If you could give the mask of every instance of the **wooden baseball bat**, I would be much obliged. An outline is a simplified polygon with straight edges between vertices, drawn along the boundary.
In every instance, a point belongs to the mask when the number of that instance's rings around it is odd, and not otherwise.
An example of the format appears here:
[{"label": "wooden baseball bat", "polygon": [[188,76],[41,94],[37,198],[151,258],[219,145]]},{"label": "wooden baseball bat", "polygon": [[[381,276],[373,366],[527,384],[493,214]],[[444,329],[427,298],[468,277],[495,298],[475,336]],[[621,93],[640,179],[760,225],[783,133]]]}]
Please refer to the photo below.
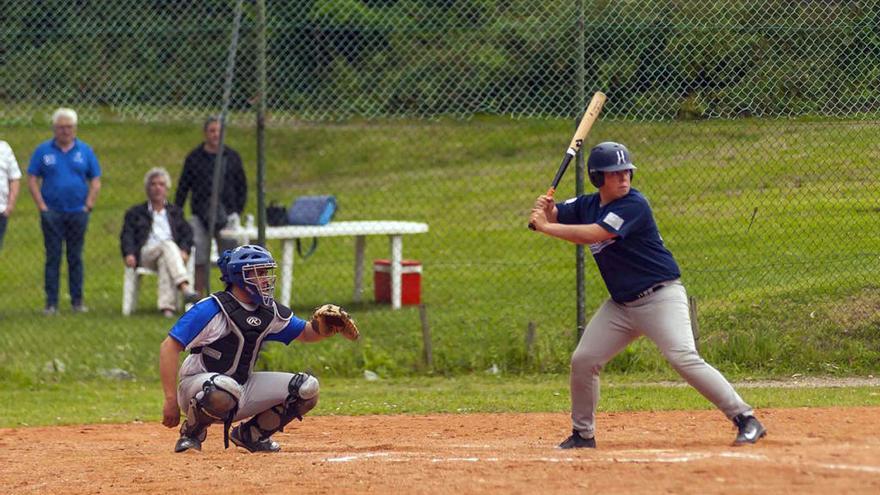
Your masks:
[{"label": "wooden baseball bat", "polygon": [[[576,156],[592,126],[598,117],[606,100],[606,95],[598,90],[593,96],[577,128],[550,187],[547,192],[547,196],[552,198],[571,160]],[[528,228],[535,231],[535,227],[530,223]]]}]

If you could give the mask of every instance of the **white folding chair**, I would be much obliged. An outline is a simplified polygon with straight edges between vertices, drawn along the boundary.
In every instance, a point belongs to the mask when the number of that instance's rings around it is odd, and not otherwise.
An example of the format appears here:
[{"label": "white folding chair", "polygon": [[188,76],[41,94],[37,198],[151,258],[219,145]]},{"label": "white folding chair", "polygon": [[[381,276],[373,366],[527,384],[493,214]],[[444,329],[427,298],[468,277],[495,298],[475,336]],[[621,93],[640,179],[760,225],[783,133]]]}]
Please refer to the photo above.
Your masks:
[{"label": "white folding chair", "polygon": [[[127,317],[132,313],[136,306],[138,301],[140,284],[141,277],[145,275],[157,275],[157,271],[140,266],[132,268],[126,266],[124,270],[123,288],[122,295],[122,314]],[[194,287],[195,259],[195,249],[192,248],[186,265],[188,280],[190,287]],[[178,292],[177,303],[179,311],[182,307],[182,296]]]}]

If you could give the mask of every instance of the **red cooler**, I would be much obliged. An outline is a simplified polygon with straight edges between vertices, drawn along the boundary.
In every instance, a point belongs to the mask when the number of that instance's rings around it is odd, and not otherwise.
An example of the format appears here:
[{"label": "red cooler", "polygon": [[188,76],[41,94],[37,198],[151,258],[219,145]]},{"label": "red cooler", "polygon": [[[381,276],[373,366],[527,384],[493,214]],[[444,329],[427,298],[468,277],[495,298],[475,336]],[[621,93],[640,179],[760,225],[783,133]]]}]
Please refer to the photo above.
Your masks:
[{"label": "red cooler", "polygon": [[[401,305],[416,305],[420,304],[421,283],[421,276],[422,268],[421,263],[417,260],[402,260],[401,265]],[[374,261],[374,286],[375,302],[380,303],[391,303],[391,262],[387,259],[378,259]]]}]

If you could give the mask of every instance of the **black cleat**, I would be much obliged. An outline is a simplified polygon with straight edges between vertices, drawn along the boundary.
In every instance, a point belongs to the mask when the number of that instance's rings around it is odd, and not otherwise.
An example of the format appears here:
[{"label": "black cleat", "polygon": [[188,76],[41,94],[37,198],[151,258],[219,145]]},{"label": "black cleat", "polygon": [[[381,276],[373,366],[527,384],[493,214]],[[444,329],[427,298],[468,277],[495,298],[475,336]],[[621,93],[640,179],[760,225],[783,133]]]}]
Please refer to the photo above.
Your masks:
[{"label": "black cleat", "polygon": [[572,435],[559,444],[557,448],[562,449],[585,448],[596,448],[595,438],[584,439],[577,430],[572,430]]},{"label": "black cleat", "polygon": [[748,443],[753,444],[766,435],[766,430],[760,422],[754,416],[741,414],[733,418],[734,423],[738,429],[738,433],[733,443],[734,446],[744,445]]},{"label": "black cleat", "polygon": [[256,441],[248,440],[245,439],[241,431],[240,426],[236,426],[231,431],[229,435],[230,440],[236,445],[245,449],[252,453],[257,452],[277,452],[281,450],[281,446],[270,438],[260,439]]},{"label": "black cleat", "polygon": [[201,451],[201,441],[197,438],[188,437],[182,435],[178,440],[175,446],[175,452],[180,453],[192,449],[199,451]]}]

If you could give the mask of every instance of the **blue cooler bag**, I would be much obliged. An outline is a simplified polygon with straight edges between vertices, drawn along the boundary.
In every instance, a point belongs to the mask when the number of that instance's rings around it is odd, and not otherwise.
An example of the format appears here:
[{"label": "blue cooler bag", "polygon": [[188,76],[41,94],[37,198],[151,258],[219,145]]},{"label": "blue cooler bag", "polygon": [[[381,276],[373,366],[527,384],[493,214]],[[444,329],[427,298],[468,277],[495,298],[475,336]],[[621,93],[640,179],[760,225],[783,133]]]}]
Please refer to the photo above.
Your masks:
[{"label": "blue cooler bag", "polygon": [[324,225],[329,223],[332,219],[336,211],[337,206],[335,196],[331,195],[319,195],[317,196],[302,196],[297,198],[287,211],[287,221],[289,225]]}]

